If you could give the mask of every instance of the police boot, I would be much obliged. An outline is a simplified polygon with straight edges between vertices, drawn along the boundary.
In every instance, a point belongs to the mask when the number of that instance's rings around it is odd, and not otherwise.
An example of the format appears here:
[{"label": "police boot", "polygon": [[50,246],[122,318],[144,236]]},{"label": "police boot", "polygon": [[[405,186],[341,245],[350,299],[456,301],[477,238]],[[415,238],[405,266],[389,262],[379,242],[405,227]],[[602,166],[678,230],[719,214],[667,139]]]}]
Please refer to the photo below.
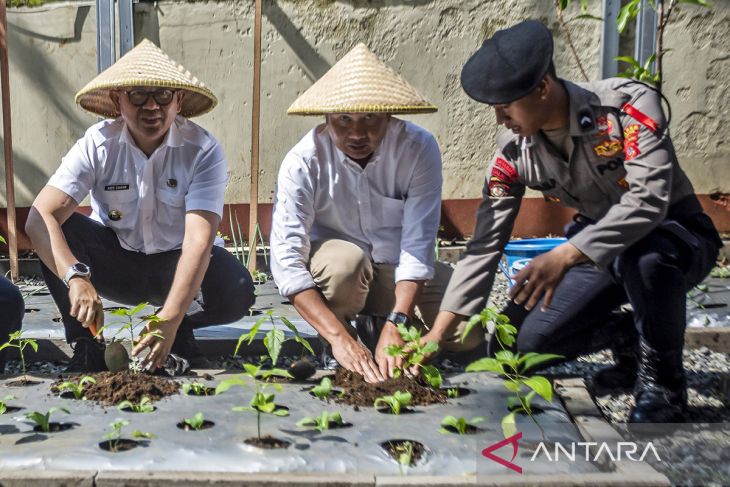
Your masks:
[{"label": "police boot", "polygon": [[653,348],[641,338],[639,344],[640,357],[638,375],[634,393],[635,399],[635,405],[630,412],[629,423],[676,423],[683,422],[687,403],[686,381],[682,361],[682,348],[659,352]]},{"label": "police boot", "polygon": [[638,369],[638,334],[635,328],[633,319],[630,314],[625,314],[620,318],[617,333],[610,341],[610,348],[613,356],[614,364],[599,371],[593,376],[593,387],[597,390],[630,389],[635,386]]}]

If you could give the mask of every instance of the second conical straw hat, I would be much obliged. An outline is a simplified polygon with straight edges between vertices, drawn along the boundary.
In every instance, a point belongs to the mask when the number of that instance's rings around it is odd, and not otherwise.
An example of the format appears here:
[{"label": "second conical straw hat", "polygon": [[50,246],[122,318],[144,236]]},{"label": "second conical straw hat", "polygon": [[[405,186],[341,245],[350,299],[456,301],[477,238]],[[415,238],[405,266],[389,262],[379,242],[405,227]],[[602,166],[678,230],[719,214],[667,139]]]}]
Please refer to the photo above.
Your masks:
[{"label": "second conical straw hat", "polygon": [[319,115],[331,113],[391,113],[410,114],[436,112],[437,107],[427,101],[406,81],[376,57],[364,44],[360,43],[339,61],[288,108],[287,113],[294,115]]},{"label": "second conical straw hat", "polygon": [[216,106],[217,100],[214,93],[182,66],[173,60],[151,41],[145,39],[111,66],[101,73],[76,94],[75,100],[83,109],[105,117],[115,118],[120,115],[109,95],[111,90],[133,87],[154,87],[180,89],[186,92],[182,102],[180,114],[186,117],[193,117],[207,112]]}]

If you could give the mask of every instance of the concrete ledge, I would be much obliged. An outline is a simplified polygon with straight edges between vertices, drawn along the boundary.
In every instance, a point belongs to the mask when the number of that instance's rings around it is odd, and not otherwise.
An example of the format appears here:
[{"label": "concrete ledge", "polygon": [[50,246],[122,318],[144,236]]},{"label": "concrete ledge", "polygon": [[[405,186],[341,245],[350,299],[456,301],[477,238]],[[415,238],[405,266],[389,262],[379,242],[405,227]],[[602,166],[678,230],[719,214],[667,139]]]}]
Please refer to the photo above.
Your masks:
[{"label": "concrete ledge", "polygon": [[32,468],[21,470],[4,470],[0,471],[0,487],[92,487],[94,484],[95,471],[86,471],[70,470],[66,471],[56,470],[39,470]]},{"label": "concrete ledge", "polygon": [[290,473],[272,474],[217,473],[207,472],[149,472],[105,471],[99,473],[96,477],[95,487],[173,487],[222,486],[271,487],[343,487],[347,486],[364,487],[374,487],[375,481],[374,476],[351,474],[323,475],[294,474]]},{"label": "concrete ledge", "polygon": [[685,335],[685,343],[688,348],[693,349],[697,349],[702,347],[706,347],[716,352],[725,353],[730,353],[730,328],[687,328]]}]

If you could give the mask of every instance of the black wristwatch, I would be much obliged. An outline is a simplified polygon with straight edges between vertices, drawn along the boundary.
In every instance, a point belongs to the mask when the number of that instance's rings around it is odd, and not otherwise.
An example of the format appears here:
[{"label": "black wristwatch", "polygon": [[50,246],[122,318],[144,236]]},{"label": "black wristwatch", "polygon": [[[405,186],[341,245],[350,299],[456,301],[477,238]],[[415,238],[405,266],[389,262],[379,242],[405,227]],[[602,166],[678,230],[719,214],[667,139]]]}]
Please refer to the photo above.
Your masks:
[{"label": "black wristwatch", "polygon": [[402,324],[403,325],[407,325],[409,320],[409,316],[407,314],[399,312],[391,312],[387,317],[387,321],[391,322],[397,326]]}]

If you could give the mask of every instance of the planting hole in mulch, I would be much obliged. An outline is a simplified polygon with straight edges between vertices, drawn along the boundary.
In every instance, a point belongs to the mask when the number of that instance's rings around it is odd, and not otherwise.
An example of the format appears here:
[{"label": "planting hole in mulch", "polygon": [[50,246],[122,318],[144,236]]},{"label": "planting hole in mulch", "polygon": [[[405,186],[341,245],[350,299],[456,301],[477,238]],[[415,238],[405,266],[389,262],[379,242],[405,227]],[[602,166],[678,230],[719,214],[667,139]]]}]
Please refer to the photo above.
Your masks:
[{"label": "planting hole in mulch", "polygon": [[135,414],[139,413],[140,414],[151,413],[157,410],[156,406],[151,406],[153,410],[149,411],[143,411],[135,410],[129,407],[127,407],[120,409],[122,412]]},{"label": "planting hole in mulch", "polygon": [[106,307],[102,309],[106,312],[112,312],[120,310],[127,310],[131,309],[129,307],[121,306],[114,306],[110,307]]},{"label": "planting hole in mulch", "polygon": [[[377,408],[376,407],[376,411],[383,414],[395,414],[390,407],[386,406],[381,406]],[[413,414],[417,412],[415,409],[408,407],[402,406],[399,413],[400,415]]]},{"label": "planting hole in mulch", "polygon": [[6,409],[4,413],[2,414],[11,414],[19,411],[25,408],[21,407],[13,406],[6,406]]},{"label": "planting hole in mulch", "polygon": [[177,428],[181,429],[185,431],[197,431],[211,428],[216,424],[213,422],[208,420],[204,420],[200,428],[196,429],[191,426],[183,421],[176,423]]},{"label": "planting hole in mulch", "polygon": [[[128,400],[136,404],[140,402],[145,396],[154,402],[164,397],[173,395],[178,393],[180,386],[178,382],[165,377],[155,376],[142,373],[136,374],[131,371],[122,371],[120,372],[101,372],[89,374],[96,380],[96,384],[87,384],[84,390],[84,394],[88,400],[98,402],[105,406],[110,406],[118,404],[123,401]],[[66,380],[77,381],[84,375],[78,375],[54,382],[51,387],[56,387]]]},{"label": "planting hole in mulch", "polygon": [[462,398],[471,394],[472,393],[471,389],[455,386],[453,387],[442,387],[440,390],[445,394],[446,394],[448,399]]},{"label": "planting hole in mulch", "polygon": [[[71,423],[65,423],[52,422],[48,423],[49,427],[48,433],[60,432],[72,429],[75,426]],[[44,433],[40,425],[33,426],[33,432]]]},{"label": "planting hole in mulch", "polygon": [[256,437],[248,438],[244,440],[244,443],[263,449],[284,449],[288,448],[292,444],[288,441],[284,440],[273,437],[269,435],[267,435],[260,438]]},{"label": "planting hole in mulch", "polygon": [[34,386],[42,383],[40,382],[42,381],[35,381],[23,378],[17,380],[6,382],[5,385],[11,387],[21,387]]},{"label": "planting hole in mulch", "polygon": [[53,319],[52,317],[52,321],[58,323],[62,322],[62,318],[60,317],[54,317]]},{"label": "planting hole in mulch", "polygon": [[335,397],[335,402],[356,406],[373,406],[376,399],[385,395],[391,395],[397,391],[410,392],[412,396],[412,405],[442,404],[446,402],[447,396],[445,392],[427,387],[408,377],[392,378],[382,382],[374,384],[367,383],[362,376],[356,373],[341,368],[336,371],[332,384],[345,390],[345,394],[340,397]]},{"label": "planting hole in mulch", "polygon": [[215,388],[205,386],[205,387],[198,389],[190,389],[187,394],[188,396],[207,397],[215,395]]},{"label": "planting hole in mulch", "polygon": [[120,440],[113,441],[109,440],[98,443],[99,448],[108,452],[114,453],[118,453],[128,451],[133,449],[139,446],[139,442],[134,440],[128,439],[118,439]]},{"label": "planting hole in mulch", "polygon": [[25,312],[26,314],[40,312],[40,309],[36,308],[25,308]]},{"label": "planting hole in mulch", "polygon": [[[321,400],[329,402],[329,400],[339,397],[342,393],[344,391],[337,389],[332,389],[330,394],[329,397],[323,398]],[[310,390],[313,388],[309,387],[311,388],[305,388],[304,390],[308,391],[311,396],[316,398],[317,396]]]},{"label": "planting hole in mulch", "polygon": [[401,455],[408,453],[410,443],[410,462],[407,466],[415,466],[426,454],[426,447],[421,443],[413,440],[397,439],[393,439],[380,443],[380,447],[394,460],[399,463]]},{"label": "planting hole in mulch", "polygon": [[[77,400],[72,391],[66,391],[58,395],[60,398],[72,400]],[[83,400],[83,395],[82,398],[78,399],[79,400]]]},{"label": "planting hole in mulch", "polygon": [[[467,424],[465,428],[465,430],[464,434],[470,435],[471,434],[475,434],[480,433],[481,429],[473,425],[469,424]],[[458,434],[459,432],[457,429],[451,426],[447,425],[442,425],[442,427],[450,433]]]}]

